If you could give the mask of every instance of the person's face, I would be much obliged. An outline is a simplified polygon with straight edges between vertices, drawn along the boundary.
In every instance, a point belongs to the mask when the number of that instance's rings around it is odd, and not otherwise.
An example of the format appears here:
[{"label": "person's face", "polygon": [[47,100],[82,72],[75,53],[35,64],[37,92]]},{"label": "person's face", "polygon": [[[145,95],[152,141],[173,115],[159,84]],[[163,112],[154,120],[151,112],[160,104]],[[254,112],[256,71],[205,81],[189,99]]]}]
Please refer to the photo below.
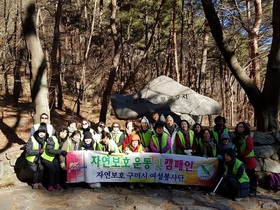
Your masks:
[{"label": "person's face", "polygon": [[138,140],[134,140],[131,142],[131,146],[134,148],[136,148],[138,145]]},{"label": "person's face", "polygon": [[75,122],[72,122],[69,126],[69,127],[74,128],[76,128],[77,127]]},{"label": "person's face", "polygon": [[237,131],[241,133],[244,132],[244,125],[241,123],[237,125]]},{"label": "person's face", "polygon": [[156,128],[156,133],[158,134],[162,134],[163,132],[163,128],[159,126],[159,127]]},{"label": "person's face", "polygon": [[221,139],[222,143],[225,145],[229,143],[229,139]]},{"label": "person's face", "polygon": [[133,124],[134,123],[130,122],[126,124],[128,125],[126,126],[128,130],[132,130],[133,128]]},{"label": "person's face", "polygon": [[206,130],[203,135],[203,138],[206,139],[210,139],[210,134],[208,130]]},{"label": "person's face", "polygon": [[42,115],[40,118],[40,122],[43,123],[47,123],[48,119],[48,116],[46,115]]},{"label": "person's face", "polygon": [[188,130],[188,125],[184,120],[181,124],[181,129],[185,131]]},{"label": "person's face", "polygon": [[113,131],[118,131],[119,129],[119,125],[117,124],[115,124],[111,127],[113,127]]},{"label": "person's face", "polygon": [[216,122],[217,125],[224,125],[224,123],[222,119],[218,119]]},{"label": "person's face", "polygon": [[90,144],[92,141],[92,139],[91,138],[88,138],[84,139],[84,141],[86,144]]},{"label": "person's face", "polygon": [[143,129],[144,130],[148,129],[148,123],[144,122],[142,122],[141,125]]},{"label": "person's face", "polygon": [[201,131],[201,127],[198,125],[196,125],[194,129],[196,133],[200,133]]},{"label": "person's face", "polygon": [[171,118],[169,118],[166,120],[166,124],[169,126],[173,126],[174,122],[175,121]]},{"label": "person's face", "polygon": [[229,162],[233,159],[231,158],[226,152],[224,156],[226,161]]},{"label": "person's face", "polygon": [[85,129],[88,128],[88,122],[87,121],[83,121],[82,123],[82,127]]},{"label": "person's face", "polygon": [[152,117],[154,121],[158,121],[159,119],[159,115],[160,114],[156,113],[152,115]]},{"label": "person's face", "polygon": [[67,136],[67,131],[65,129],[63,132],[62,130],[59,134],[59,135],[61,139],[65,139]]},{"label": "person's face", "polygon": [[72,139],[77,142],[80,141],[81,136],[79,135],[81,134],[75,134]]},{"label": "person's face", "polygon": [[99,125],[97,128],[98,132],[101,133],[104,129],[104,127]]},{"label": "person's face", "polygon": [[46,136],[46,132],[44,132],[40,131],[39,133],[38,131],[38,135],[40,138],[44,138]]},{"label": "person's face", "polygon": [[102,142],[106,145],[110,144],[109,143],[109,138],[108,137],[104,137],[102,140]]}]

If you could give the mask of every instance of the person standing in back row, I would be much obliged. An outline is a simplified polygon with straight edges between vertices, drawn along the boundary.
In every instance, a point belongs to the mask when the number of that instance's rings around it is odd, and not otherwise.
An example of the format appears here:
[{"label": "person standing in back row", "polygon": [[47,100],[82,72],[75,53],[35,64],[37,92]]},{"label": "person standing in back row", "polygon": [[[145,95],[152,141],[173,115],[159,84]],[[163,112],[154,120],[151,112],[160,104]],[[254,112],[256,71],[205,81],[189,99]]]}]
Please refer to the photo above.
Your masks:
[{"label": "person standing in back row", "polygon": [[255,173],[255,169],[257,165],[254,153],[254,145],[252,137],[250,135],[250,128],[248,124],[244,122],[239,122],[236,126],[234,134],[234,140],[235,146],[237,153],[237,157],[244,163],[246,171],[247,174],[250,179],[250,196],[254,196],[256,195],[257,183],[257,178]]},{"label": "person standing in back row", "polygon": [[38,130],[39,127],[41,123],[45,123],[46,124],[47,132],[49,137],[54,135],[56,131],[55,131],[54,127],[50,124],[48,124],[49,117],[48,114],[44,113],[43,112],[40,116],[40,123],[34,124],[31,129],[30,134],[30,136],[34,136],[32,135],[34,134],[36,130]]},{"label": "person standing in back row", "polygon": [[222,133],[229,133],[229,131],[225,124],[226,124],[226,120],[225,118],[221,116],[217,116],[214,120],[215,123],[214,128],[211,129],[216,145],[218,145],[220,142]]}]

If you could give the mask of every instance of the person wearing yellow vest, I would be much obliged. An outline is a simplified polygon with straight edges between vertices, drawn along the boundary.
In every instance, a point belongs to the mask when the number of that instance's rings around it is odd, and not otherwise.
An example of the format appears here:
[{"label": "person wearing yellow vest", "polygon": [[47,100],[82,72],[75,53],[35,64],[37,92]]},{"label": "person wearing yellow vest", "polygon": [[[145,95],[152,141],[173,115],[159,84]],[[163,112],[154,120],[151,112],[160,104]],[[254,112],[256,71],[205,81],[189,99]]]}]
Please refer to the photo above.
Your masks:
[{"label": "person wearing yellow vest", "polygon": [[67,139],[68,131],[67,127],[62,127],[57,131],[56,135],[51,136],[47,141],[43,154],[41,155],[43,164],[47,170],[47,179],[48,177],[47,185],[47,189],[48,191],[52,191],[55,189],[59,190],[61,189],[60,180],[60,168],[58,158],[59,154],[65,157],[67,155],[67,151],[65,150],[61,150],[63,144],[66,140]]},{"label": "person wearing yellow vest", "polygon": [[168,134],[163,131],[163,125],[161,122],[157,122],[159,123],[156,123],[154,129],[155,129],[155,133],[153,134],[151,139],[150,142],[150,147],[152,152],[159,153],[171,153],[170,148],[171,150],[171,138]]},{"label": "person wearing yellow vest", "polygon": [[28,167],[34,172],[33,177],[32,184],[32,188],[35,189],[42,189],[43,187],[42,183],[44,166],[42,165],[41,158],[42,153],[43,154],[44,150],[44,146],[48,138],[47,128],[46,123],[41,123],[37,130],[33,134],[28,141],[26,145],[26,153],[25,157],[28,163]]},{"label": "person wearing yellow vest", "polygon": [[121,137],[123,133],[120,129],[120,124],[116,122],[113,122],[112,127],[112,131],[110,132],[111,136],[111,138],[117,145],[119,149],[119,152],[122,152],[122,144],[120,142],[120,137]]},{"label": "person wearing yellow vest", "polygon": [[229,133],[229,131],[225,124],[226,122],[226,121],[225,117],[219,116],[217,116],[214,120],[215,123],[214,128],[211,129],[216,145],[218,145],[220,142],[222,132],[223,133]]},{"label": "person wearing yellow vest", "polygon": [[200,155],[207,158],[210,157],[216,157],[217,153],[217,146],[214,141],[214,139],[212,135],[212,133],[210,129],[204,129],[202,133],[203,136],[201,141],[199,143],[199,151],[202,152],[198,155]]},{"label": "person wearing yellow vest", "polygon": [[250,191],[250,180],[246,173],[244,163],[237,159],[236,156],[234,149],[230,148],[225,150],[224,154],[225,162],[224,166],[225,168],[224,179],[225,177],[225,183],[223,187],[222,191],[224,195],[238,201],[241,198],[248,196]]},{"label": "person wearing yellow vest", "polygon": [[146,152],[149,152],[150,150],[150,141],[153,134],[153,130],[151,128],[150,130],[149,120],[144,116],[141,120],[141,124],[140,129],[138,133],[140,137],[142,146],[144,147]]},{"label": "person wearing yellow vest", "polygon": [[94,149],[95,142],[93,138],[92,133],[88,131],[86,131],[83,136],[83,138],[81,142],[81,146],[80,144],[82,150],[94,150],[95,148]]},{"label": "person wearing yellow vest", "polygon": [[257,177],[255,173],[255,169],[257,165],[254,153],[254,145],[252,137],[250,135],[250,127],[247,123],[243,122],[239,122],[235,127],[234,138],[233,138],[238,157],[244,164],[245,166],[246,172],[250,179],[251,188],[250,189],[250,196],[254,196],[256,195],[257,187]]},{"label": "person wearing yellow vest", "polygon": [[178,130],[175,139],[176,139],[177,149],[177,154],[196,155],[198,144],[194,136],[194,134],[193,130],[189,129],[189,124],[187,120],[181,120],[180,125],[180,130]]},{"label": "person wearing yellow vest", "polygon": [[[137,134],[132,134],[131,138],[131,142],[128,144],[127,145],[127,146],[123,152],[127,154],[137,152],[135,153],[140,153],[145,152],[145,148],[142,145],[140,140],[140,136]],[[131,183],[130,185],[130,189],[134,189],[134,183]],[[140,188],[144,186],[143,183],[138,183],[138,185]]]},{"label": "person wearing yellow vest", "polygon": [[111,136],[109,132],[103,131],[101,137],[101,142],[97,143],[96,148],[97,152],[98,151],[108,152],[108,154],[117,153],[119,153],[119,150],[117,145],[111,138]]}]

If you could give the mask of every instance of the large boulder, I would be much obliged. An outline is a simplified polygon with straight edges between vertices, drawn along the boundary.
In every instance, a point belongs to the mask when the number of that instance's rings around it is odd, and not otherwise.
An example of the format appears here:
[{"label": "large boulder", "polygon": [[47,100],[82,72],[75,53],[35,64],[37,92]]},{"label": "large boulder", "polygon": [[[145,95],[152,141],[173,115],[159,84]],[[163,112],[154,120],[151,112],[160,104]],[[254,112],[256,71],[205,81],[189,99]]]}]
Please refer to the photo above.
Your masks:
[{"label": "large boulder", "polygon": [[221,108],[218,102],[208,97],[199,94],[187,87],[182,85],[174,80],[166,76],[159,76],[159,77],[151,81],[146,85],[138,92],[130,95],[112,94],[111,99],[112,105],[115,112],[118,118],[122,119],[126,119],[137,118],[146,115],[150,115],[150,112],[157,111],[161,113],[167,112],[171,112],[179,114],[185,114],[197,116],[203,115],[207,115],[220,114]]}]

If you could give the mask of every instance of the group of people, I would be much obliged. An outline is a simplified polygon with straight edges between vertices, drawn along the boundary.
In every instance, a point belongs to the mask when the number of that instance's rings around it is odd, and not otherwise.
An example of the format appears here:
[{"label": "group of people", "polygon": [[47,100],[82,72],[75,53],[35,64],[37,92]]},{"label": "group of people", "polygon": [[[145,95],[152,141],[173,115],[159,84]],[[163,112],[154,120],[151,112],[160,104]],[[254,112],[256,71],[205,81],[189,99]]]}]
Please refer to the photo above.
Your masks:
[{"label": "group of people", "polygon": [[90,122],[84,119],[81,123],[75,120],[68,121],[68,126],[62,127],[55,131],[52,125],[47,123],[49,116],[45,113],[41,114],[40,119],[40,123],[33,126],[30,133],[30,138],[27,143],[26,148],[26,158],[31,169],[34,173],[32,185],[34,189],[43,188],[43,183],[44,170],[46,170],[47,179],[46,188],[50,191],[55,189],[68,188],[66,183],[65,158],[69,151],[82,150],[93,150],[107,152],[110,154],[115,153],[149,152],[201,156],[206,158],[211,157],[215,157],[219,160],[218,169],[218,179],[223,178],[222,192],[232,198],[239,198],[256,194],[257,180],[255,173],[256,163],[253,147],[253,140],[250,135],[250,128],[248,124],[244,122],[240,122],[237,124],[234,132],[230,132],[226,125],[225,118],[219,115],[215,119],[215,124],[213,128],[203,128],[201,124],[195,123],[191,128],[187,120],[181,120],[179,125],[175,123],[173,117],[169,115],[165,118],[155,111],[151,116],[152,122],[150,123],[146,116],[143,116],[138,128],[133,120],[127,120],[125,123],[125,128],[121,129],[120,123],[114,122],[110,129],[106,126],[104,122],[99,122],[94,130]]}]

